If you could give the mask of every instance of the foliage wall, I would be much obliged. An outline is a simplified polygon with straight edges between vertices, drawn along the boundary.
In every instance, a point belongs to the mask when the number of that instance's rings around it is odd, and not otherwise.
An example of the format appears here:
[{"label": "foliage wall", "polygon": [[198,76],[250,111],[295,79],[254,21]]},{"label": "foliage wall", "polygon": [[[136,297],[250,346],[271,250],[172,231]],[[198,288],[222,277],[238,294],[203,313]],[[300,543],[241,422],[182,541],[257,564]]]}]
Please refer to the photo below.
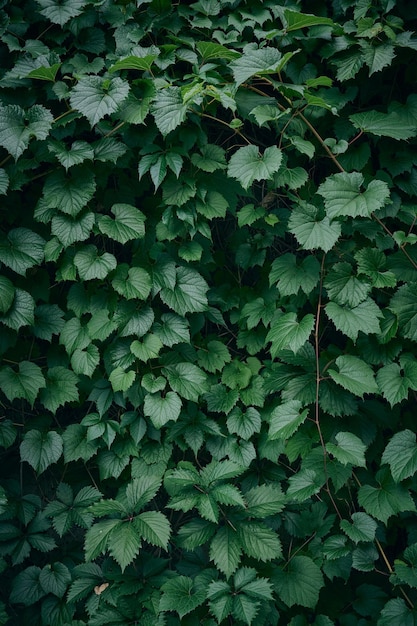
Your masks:
[{"label": "foliage wall", "polygon": [[131,625],[156,626],[235,624],[293,626],[400,626],[417,624],[417,454],[415,409],[417,385],[417,150],[417,9],[404,0],[281,0],[200,0],[194,3],[166,0],[5,0],[1,3],[0,156],[0,394],[0,553],[1,587],[0,624],[35,626]]}]

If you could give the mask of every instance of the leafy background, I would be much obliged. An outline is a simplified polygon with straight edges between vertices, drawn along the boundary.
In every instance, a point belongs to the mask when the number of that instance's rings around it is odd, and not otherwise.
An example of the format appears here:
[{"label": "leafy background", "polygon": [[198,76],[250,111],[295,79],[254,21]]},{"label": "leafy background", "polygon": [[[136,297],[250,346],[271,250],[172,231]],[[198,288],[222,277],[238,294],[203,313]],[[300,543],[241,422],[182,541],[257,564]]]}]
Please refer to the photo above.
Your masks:
[{"label": "leafy background", "polygon": [[402,626],[417,623],[417,566],[415,393],[417,389],[417,260],[415,231],[417,186],[416,9],[401,0],[311,2],[256,0],[142,1],[20,0],[1,3],[0,156],[1,229],[0,240],[1,462],[0,515],[1,624],[60,626],[217,624]]}]

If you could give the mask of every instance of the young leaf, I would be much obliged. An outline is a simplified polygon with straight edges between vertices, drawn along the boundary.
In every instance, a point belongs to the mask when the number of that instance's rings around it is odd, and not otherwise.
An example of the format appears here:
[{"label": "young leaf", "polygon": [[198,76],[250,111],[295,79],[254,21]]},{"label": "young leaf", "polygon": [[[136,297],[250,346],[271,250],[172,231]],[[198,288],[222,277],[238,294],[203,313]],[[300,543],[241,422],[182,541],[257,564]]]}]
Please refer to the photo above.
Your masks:
[{"label": "young leaf", "polygon": [[270,423],[268,435],[269,440],[281,439],[284,440],[289,438],[297,431],[299,427],[305,420],[308,414],[308,408],[300,412],[301,406],[301,402],[297,400],[291,400],[276,407],[272,412],[270,416]]},{"label": "young leaf", "polygon": [[176,422],[181,412],[182,402],[178,394],[173,391],[169,391],[163,396],[159,393],[153,393],[145,395],[144,406],[144,414],[150,418],[155,428],[160,429],[171,420]]},{"label": "young leaf", "polygon": [[145,215],[138,209],[128,204],[116,204],[112,206],[111,211],[115,217],[115,220],[107,216],[99,216],[98,221],[98,229],[104,234],[118,242],[124,244],[131,240],[144,238],[145,232]]},{"label": "young leaf", "polygon": [[378,388],[375,381],[373,372],[371,367],[360,358],[350,355],[344,355],[337,357],[335,362],[339,370],[329,369],[328,373],[335,382],[354,394],[362,398],[365,393],[378,393]]},{"label": "young leaf", "polygon": [[365,455],[366,445],[355,435],[349,432],[339,432],[334,436],[338,444],[328,443],[326,445],[326,450],[335,457],[338,461],[344,465],[350,464],[362,467],[366,467]]},{"label": "young leaf", "polygon": [[270,180],[279,169],[281,165],[282,157],[282,153],[280,149],[275,146],[271,146],[265,149],[264,153],[261,155],[258,148],[254,145],[250,145],[238,149],[230,159],[228,167],[228,175],[238,180],[244,189],[248,189],[253,182],[257,180]]}]

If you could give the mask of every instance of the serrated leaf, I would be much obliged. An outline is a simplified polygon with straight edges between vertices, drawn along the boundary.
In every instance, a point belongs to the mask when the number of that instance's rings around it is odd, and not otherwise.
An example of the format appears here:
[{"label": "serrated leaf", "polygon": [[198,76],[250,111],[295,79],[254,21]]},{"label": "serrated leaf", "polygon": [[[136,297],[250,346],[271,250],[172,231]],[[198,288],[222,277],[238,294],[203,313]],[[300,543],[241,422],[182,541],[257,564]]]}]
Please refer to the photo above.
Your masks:
[{"label": "serrated leaf", "polygon": [[308,469],[303,469],[289,478],[289,486],[287,492],[287,497],[297,502],[303,502],[320,491],[323,480],[318,476],[314,470]]},{"label": "serrated leaf", "polygon": [[364,182],[364,178],[362,174],[355,172],[350,173],[344,172],[329,176],[324,183],[320,185],[317,192],[323,197],[327,215],[331,219],[342,216],[359,217],[370,217],[373,212],[376,211],[386,204],[390,195],[388,186],[386,182],[379,180],[372,180],[363,193],[360,189]]},{"label": "serrated leaf", "polygon": [[91,342],[88,332],[87,327],[81,325],[79,318],[75,317],[68,320],[61,332],[59,341],[65,348],[69,356],[76,349],[85,349]]},{"label": "serrated leaf", "polygon": [[113,65],[109,68],[109,72],[113,72],[128,69],[147,71],[151,69],[153,63],[159,56],[155,54],[151,54],[143,57],[135,56],[132,55],[119,60]]},{"label": "serrated leaf", "polygon": [[391,43],[382,43],[379,45],[374,45],[373,43],[361,42],[362,53],[366,64],[369,68],[369,74],[370,76],[376,72],[380,71],[385,67],[390,66],[395,56],[394,47]]},{"label": "serrated leaf", "polygon": [[395,434],[388,443],[382,455],[381,462],[386,463],[390,466],[391,473],[395,482],[399,482],[413,475],[417,470],[417,453],[416,434],[407,429]]},{"label": "serrated leaf", "polygon": [[324,282],[330,301],[331,300],[342,306],[346,305],[353,308],[357,306],[366,299],[371,289],[371,284],[353,275],[353,267],[348,263],[345,262],[341,263],[336,263],[328,273]]},{"label": "serrated leaf", "polygon": [[125,263],[118,265],[112,283],[113,288],[121,295],[122,295],[128,300],[134,299],[145,300],[147,299],[150,293],[152,285],[151,278],[147,271],[140,267],[130,267]]},{"label": "serrated leaf", "polygon": [[163,375],[167,377],[169,383],[172,389],[185,399],[197,402],[199,397],[208,390],[207,379],[207,375],[200,368],[193,364],[184,362],[169,366],[162,370]]},{"label": "serrated leaf", "polygon": [[276,407],[271,413],[269,422],[270,422],[268,437],[269,440],[281,439],[284,440],[289,438],[297,431],[299,427],[305,420],[308,414],[308,408],[300,412],[301,406],[301,402],[297,400],[291,400]]},{"label": "serrated leaf", "polygon": [[91,145],[94,149],[94,157],[95,161],[99,161],[104,162],[110,161],[116,163],[119,157],[123,156],[127,150],[127,146],[119,141],[118,141],[112,137],[103,137],[103,138],[95,142]]},{"label": "serrated leaf", "polygon": [[136,376],[135,371],[130,371],[126,372],[122,367],[118,366],[113,370],[109,376],[109,380],[112,386],[114,392],[121,391],[125,392],[131,387],[135,380]]},{"label": "serrated leaf", "polygon": [[235,407],[229,415],[227,419],[227,427],[230,433],[234,433],[243,439],[246,440],[250,439],[254,433],[260,431],[262,422],[259,411],[253,407],[249,407],[244,413],[240,408]]},{"label": "serrated leaf", "polygon": [[417,339],[417,314],[416,310],[417,296],[417,283],[410,283],[401,286],[396,292],[392,298],[389,307],[392,312],[398,317],[399,329],[401,335],[414,341]]},{"label": "serrated leaf", "polygon": [[112,531],[118,526],[123,525],[122,521],[118,519],[106,519],[94,524],[86,533],[84,546],[85,552],[85,558],[87,562],[94,559],[107,550],[108,545]]},{"label": "serrated leaf", "polygon": [[133,524],[129,521],[120,523],[113,528],[108,543],[109,552],[119,565],[122,572],[124,572],[125,568],[131,563],[139,553],[141,545],[141,538]]},{"label": "serrated leaf", "polygon": [[362,398],[365,393],[378,393],[378,387],[375,382],[374,373],[371,367],[361,359],[352,355],[344,355],[337,357],[335,362],[339,371],[329,368],[328,373],[335,382],[352,393]]},{"label": "serrated leaf", "polygon": [[350,464],[361,467],[366,467],[365,452],[367,446],[363,443],[361,439],[352,433],[348,432],[338,432],[335,436],[337,444],[329,443],[326,444],[326,450],[335,457],[338,461],[344,465]]},{"label": "serrated leaf", "polygon": [[271,323],[271,328],[266,337],[266,343],[271,342],[272,344],[270,350],[272,358],[275,358],[280,351],[284,349],[290,349],[296,354],[309,338],[314,328],[314,318],[312,314],[308,314],[298,323],[296,313],[288,313],[279,317]]},{"label": "serrated leaf", "polygon": [[74,165],[78,165],[82,163],[86,160],[92,160],[94,157],[94,151],[90,144],[85,141],[74,141],[70,148],[68,150],[63,142],[51,141],[48,146],[49,151],[53,153],[63,167],[67,170]]},{"label": "serrated leaf", "polygon": [[245,497],[247,504],[246,514],[250,517],[263,518],[279,513],[284,507],[286,499],[279,484],[265,484],[254,487],[245,493]]},{"label": "serrated leaf", "polygon": [[161,317],[161,324],[155,324],[154,329],[155,334],[159,337],[164,345],[171,347],[179,343],[188,343],[190,340],[190,336],[188,323],[186,319],[173,313],[164,313]]},{"label": "serrated leaf", "polygon": [[187,106],[183,101],[180,88],[175,86],[171,86],[158,90],[156,97],[153,102],[151,107],[151,111],[154,117],[156,125],[164,137],[165,136],[179,126],[185,119],[187,111]]},{"label": "serrated leaf", "polygon": [[176,611],[181,619],[199,606],[205,601],[206,597],[205,589],[196,587],[192,579],[186,576],[177,576],[163,584],[161,588],[162,596],[159,605],[160,611]]},{"label": "serrated leaf", "polygon": [[368,297],[356,307],[341,306],[334,302],[329,302],[325,307],[326,313],[330,320],[334,323],[335,327],[356,342],[359,332],[367,334],[375,334],[380,332],[380,325],[378,319],[383,316],[381,311],[372,299]]},{"label": "serrated leaf", "polygon": [[297,258],[295,254],[290,253],[286,253],[273,261],[269,277],[270,286],[276,283],[282,296],[292,295],[296,295],[300,289],[306,294],[310,294],[319,281],[320,273],[320,264],[314,256],[309,256],[297,263]]},{"label": "serrated leaf", "polygon": [[163,345],[161,341],[157,335],[152,333],[148,333],[141,342],[137,340],[133,341],[130,347],[131,352],[140,360],[145,362],[152,359],[157,358],[158,355]]},{"label": "serrated leaf", "polygon": [[62,26],[67,23],[70,19],[79,15],[86,3],[85,0],[63,0],[61,3],[56,0],[37,0],[37,2],[41,8],[40,13],[53,23]]},{"label": "serrated leaf", "polygon": [[14,158],[17,161],[29,144],[31,137],[41,140],[45,140],[48,135],[53,121],[53,117],[50,111],[41,105],[35,105],[25,111],[20,106],[11,104],[0,107],[0,145],[8,151]]},{"label": "serrated leaf", "polygon": [[171,533],[171,526],[166,516],[162,513],[158,511],[146,511],[137,516],[134,521],[134,525],[136,530],[142,538],[150,544],[167,550],[169,540]]},{"label": "serrated leaf", "polygon": [[379,618],[377,622],[377,626],[415,626],[417,623],[417,613],[414,609],[410,609],[409,607],[402,598],[394,598],[387,602],[382,610]]},{"label": "serrated leaf", "polygon": [[295,11],[291,9],[287,9],[284,11],[285,21],[285,28],[286,32],[290,32],[296,30],[308,27],[319,25],[323,25],[334,26],[334,22],[330,18],[318,16],[311,14],[307,14]]},{"label": "serrated leaf", "polygon": [[408,490],[400,484],[397,484],[393,479],[387,467],[385,467],[378,472],[376,478],[378,483],[378,487],[374,487],[370,485],[363,485],[359,488],[358,495],[359,504],[364,508],[367,513],[380,520],[385,524],[391,516],[404,511],[415,511],[416,509],[414,502]]},{"label": "serrated leaf", "polygon": [[249,626],[250,626],[257,615],[259,610],[259,603],[241,594],[235,596],[233,603],[232,614],[237,620],[245,622]]},{"label": "serrated leaf", "polygon": [[61,436],[56,431],[43,432],[36,430],[30,430],[25,435],[20,446],[20,454],[22,461],[28,462],[39,475],[52,464],[58,461],[62,454],[63,450],[63,445]]},{"label": "serrated leaf", "polygon": [[98,254],[98,250],[95,245],[90,244],[90,245],[85,246],[74,255],[74,263],[77,268],[81,280],[85,281],[95,279],[103,280],[110,272],[116,268],[117,264],[116,258],[111,253],[105,252],[101,255]]},{"label": "serrated leaf", "polygon": [[379,136],[390,137],[397,140],[405,140],[415,136],[417,133],[417,122],[413,121],[413,124],[408,124],[399,114],[394,111],[386,114],[373,110],[352,115],[349,118],[355,127],[364,132]]},{"label": "serrated leaf", "polygon": [[221,384],[212,385],[209,392],[206,393],[204,397],[207,403],[208,410],[218,413],[223,413],[228,414],[236,404],[239,397],[239,391],[235,389],[228,389],[225,385]]},{"label": "serrated leaf", "polygon": [[345,519],[340,521],[340,527],[345,533],[354,543],[365,542],[372,542],[375,538],[375,534],[378,524],[370,516],[362,512],[356,512],[351,515],[352,523]]},{"label": "serrated leaf", "polygon": [[24,276],[28,269],[40,264],[43,261],[45,241],[40,235],[26,228],[19,228],[11,229],[6,237],[0,238],[0,261],[15,272]]},{"label": "serrated leaf", "polygon": [[96,125],[102,118],[117,111],[122,103],[128,95],[130,87],[127,82],[118,77],[108,79],[100,76],[88,75],[90,76],[82,76],[71,92],[70,99],[71,106],[85,116],[92,126]]},{"label": "serrated leaf", "polygon": [[63,321],[64,312],[56,305],[38,305],[35,310],[35,320],[33,328],[33,334],[37,337],[51,342],[53,334],[58,335],[61,331],[64,325],[64,319]]},{"label": "serrated leaf", "polygon": [[288,224],[289,229],[303,248],[308,250],[321,249],[327,252],[335,245],[341,234],[341,225],[339,221],[333,221],[326,215],[320,219],[319,217],[319,209],[309,204],[300,204],[295,207],[291,213]]},{"label": "serrated leaf", "polygon": [[232,61],[230,64],[235,81],[238,86],[243,83],[252,76],[276,73],[279,69],[280,63],[282,59],[282,55],[278,49],[274,47],[265,47],[257,50],[248,46],[240,57]]},{"label": "serrated leaf", "polygon": [[206,282],[199,273],[192,269],[180,266],[176,268],[176,280],[174,288],[165,287],[161,289],[160,294],[162,301],[179,315],[184,317],[186,313],[205,311],[208,305],[207,296],[208,286]]},{"label": "serrated leaf", "polygon": [[170,420],[177,421],[181,411],[182,403],[181,398],[173,391],[169,391],[163,396],[159,393],[146,394],[144,402],[144,414],[150,418],[155,428],[160,429]]},{"label": "serrated leaf", "polygon": [[201,154],[193,153],[191,157],[191,163],[203,171],[211,173],[219,169],[226,169],[227,166],[224,149],[214,144],[207,144],[201,147]]},{"label": "serrated leaf", "polygon": [[88,377],[92,376],[100,361],[100,353],[98,348],[93,344],[89,344],[84,350],[76,349],[71,356],[71,366],[76,375],[84,375]]},{"label": "serrated leaf", "polygon": [[238,57],[239,53],[224,46],[220,44],[213,42],[209,42],[199,41],[196,45],[198,51],[202,57],[203,61],[206,62],[211,59],[234,59]]},{"label": "serrated leaf", "polygon": [[4,276],[0,276],[0,313],[6,313],[10,308],[14,300],[15,293],[15,289],[12,282],[8,278]]},{"label": "serrated leaf", "polygon": [[2,168],[0,168],[0,195],[4,195],[6,194],[9,187],[9,177],[6,171]]},{"label": "serrated leaf", "polygon": [[41,571],[41,568],[36,566],[29,566],[17,575],[13,582],[12,590],[10,596],[11,602],[17,603],[21,603],[21,602],[27,606],[36,602],[46,594],[41,585],[39,580]]},{"label": "serrated leaf", "polygon": [[86,461],[90,458],[97,452],[98,444],[96,441],[88,441],[86,437],[86,429],[80,424],[70,424],[64,432],[62,436],[64,447],[64,458],[66,463],[77,460],[81,458]]},{"label": "serrated leaf", "polygon": [[389,403],[393,406],[408,397],[409,389],[416,390],[417,384],[417,363],[414,362],[414,359],[400,358],[401,367],[396,363],[391,363],[381,368],[377,374],[377,382],[383,395]]},{"label": "serrated leaf", "polygon": [[77,386],[78,378],[72,371],[62,366],[57,366],[49,368],[46,374],[46,386],[41,391],[40,396],[40,400],[44,407],[53,413],[61,406],[69,402],[74,402],[79,399],[79,395]]},{"label": "serrated leaf", "polygon": [[18,371],[14,371],[10,366],[3,367],[0,371],[0,387],[10,402],[17,398],[21,398],[25,399],[33,406],[40,389],[46,386],[45,379],[39,366],[29,361],[23,361],[19,363]]},{"label": "serrated leaf", "polygon": [[93,173],[85,166],[75,166],[66,172],[62,169],[57,170],[47,177],[43,190],[43,196],[41,203],[48,209],[58,209],[62,212],[75,217],[92,198],[96,189],[96,185]]},{"label": "serrated leaf", "polygon": [[314,609],[318,601],[320,591],[324,584],[324,580],[319,567],[308,556],[295,555],[290,560],[285,569],[277,569],[274,573],[272,578],[274,586],[281,600],[288,606],[299,605]]},{"label": "serrated leaf", "polygon": [[239,526],[238,531],[238,536],[243,550],[248,556],[264,562],[270,561],[275,558],[282,556],[282,548],[280,540],[276,532],[260,522],[248,522]]},{"label": "serrated leaf", "polygon": [[12,305],[5,314],[0,315],[0,322],[6,326],[16,331],[25,326],[30,326],[34,324],[35,301],[29,293],[20,289],[15,289],[13,302]]},{"label": "serrated leaf", "polygon": [[62,598],[66,591],[71,581],[71,575],[69,570],[63,563],[57,562],[43,567],[39,576],[39,581],[43,590],[47,593],[51,593],[57,597]]},{"label": "serrated leaf", "polygon": [[67,247],[78,241],[84,241],[89,238],[94,224],[94,215],[92,212],[88,212],[83,215],[74,218],[68,215],[60,214],[53,217],[51,221],[51,231],[65,247]]},{"label": "serrated leaf", "polygon": [[271,180],[274,174],[278,172],[282,161],[282,153],[280,149],[275,146],[271,146],[265,149],[264,153],[261,155],[257,146],[250,145],[238,149],[230,159],[228,167],[228,175],[238,180],[244,189],[248,189],[254,181],[265,180]]},{"label": "serrated leaf", "polygon": [[108,216],[99,216],[98,221],[99,231],[120,243],[124,244],[131,240],[144,238],[145,232],[145,216],[140,210],[133,206],[128,204],[116,204],[112,206],[111,211],[115,217],[114,220]]},{"label": "serrated leaf", "polygon": [[210,558],[215,564],[217,568],[229,578],[236,570],[240,562],[242,550],[241,546],[235,531],[226,525],[220,528],[213,539],[210,546]]}]

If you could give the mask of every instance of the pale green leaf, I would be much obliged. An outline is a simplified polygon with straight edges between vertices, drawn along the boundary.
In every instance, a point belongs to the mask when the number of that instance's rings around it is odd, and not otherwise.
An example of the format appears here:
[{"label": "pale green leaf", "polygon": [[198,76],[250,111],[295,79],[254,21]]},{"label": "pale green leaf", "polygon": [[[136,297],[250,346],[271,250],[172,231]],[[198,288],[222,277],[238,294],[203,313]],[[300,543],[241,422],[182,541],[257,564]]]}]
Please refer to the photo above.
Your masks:
[{"label": "pale green leaf", "polygon": [[187,110],[187,106],[183,101],[180,88],[175,86],[171,86],[164,89],[159,89],[151,107],[151,111],[154,117],[156,125],[162,134],[164,136],[179,126],[185,119]]},{"label": "pale green leaf", "polygon": [[357,172],[348,173],[344,172],[329,176],[324,183],[320,185],[317,192],[323,197],[327,215],[331,219],[342,216],[359,217],[370,217],[372,213],[385,205],[389,199],[389,189],[386,182],[379,180],[372,180],[367,186],[366,190],[362,193],[361,188],[364,182],[364,176]]},{"label": "pale green leaf", "polygon": [[182,403],[181,399],[175,391],[170,391],[162,396],[160,393],[153,393],[145,395],[144,406],[144,414],[150,418],[155,428],[160,429],[170,420],[177,421],[181,411]]},{"label": "pale green leaf", "polygon": [[354,543],[365,542],[372,542],[375,538],[375,533],[377,529],[377,522],[364,512],[356,512],[351,515],[352,523],[345,519],[340,521],[340,527],[345,533]]},{"label": "pale green leaf", "polygon": [[136,376],[135,371],[130,371],[126,372],[122,367],[118,366],[113,370],[109,376],[109,380],[112,386],[113,391],[127,391],[131,387],[135,380]]},{"label": "pale green leaf", "polygon": [[280,63],[282,59],[282,53],[275,47],[266,47],[259,49],[255,49],[248,45],[244,50],[242,56],[232,61],[230,64],[236,84],[239,85],[246,81],[249,78],[255,75],[271,74],[276,73],[279,69]]},{"label": "pale green leaf", "polygon": [[88,120],[93,127],[96,124],[104,117],[117,111],[122,103],[128,95],[130,87],[127,82],[118,77],[108,79],[103,77],[91,75],[86,75],[81,77],[71,92],[70,99],[71,107],[83,114]]},{"label": "pale green leaf", "polygon": [[142,57],[132,55],[119,60],[113,65],[109,68],[109,72],[113,72],[122,70],[127,69],[132,69],[136,70],[149,71],[158,55],[153,54]]},{"label": "pale green leaf", "polygon": [[150,293],[152,285],[151,278],[147,271],[140,267],[129,267],[128,264],[124,263],[118,266],[111,284],[115,290],[129,300],[133,299],[146,300]]},{"label": "pale green leaf", "polygon": [[321,249],[327,252],[335,245],[341,234],[341,225],[339,221],[331,221],[327,215],[319,218],[320,213],[319,209],[312,205],[307,203],[297,205],[291,213],[288,224],[289,229],[303,248],[309,250]]},{"label": "pale green leaf", "polygon": [[390,517],[404,511],[416,511],[416,507],[409,491],[403,486],[394,481],[387,467],[386,466],[377,473],[376,478],[378,485],[377,487],[366,484],[360,487],[358,493],[358,499],[359,503],[365,510],[370,515],[386,524]]},{"label": "pale green leaf", "polygon": [[271,146],[265,149],[262,155],[261,155],[257,146],[253,145],[249,145],[238,149],[230,159],[228,167],[228,175],[238,180],[244,189],[248,189],[254,181],[265,180],[270,180],[279,169],[282,161],[282,153],[280,149],[275,146]]},{"label": "pale green leaf", "polygon": [[328,373],[335,382],[352,393],[362,398],[365,393],[378,393],[378,388],[376,384],[373,371],[371,367],[361,359],[352,355],[342,355],[337,358],[335,362],[339,370],[329,369]]},{"label": "pale green leaf", "polygon": [[67,172],[62,169],[59,169],[48,176],[44,185],[42,203],[46,209],[58,209],[62,212],[75,217],[92,198],[96,189],[96,185],[93,173],[85,166],[76,166]]},{"label": "pale green leaf", "polygon": [[285,21],[285,30],[289,32],[312,26],[320,25],[335,26],[334,22],[330,18],[318,16],[311,14],[307,14],[295,11],[291,9],[287,9],[284,11]]},{"label": "pale green leaf", "polygon": [[46,375],[46,387],[41,390],[40,396],[40,400],[44,407],[53,413],[61,406],[69,402],[76,402],[79,398],[78,387],[77,389],[78,377],[72,371],[62,366],[56,366],[48,369]]},{"label": "pale green leaf", "polygon": [[308,256],[297,263],[297,258],[295,254],[290,253],[286,253],[273,261],[269,277],[270,286],[276,283],[282,296],[295,295],[301,290],[308,295],[319,282],[320,272],[320,264],[314,256]]},{"label": "pale green leaf", "polygon": [[280,351],[284,349],[289,349],[296,353],[308,340],[314,328],[314,318],[312,314],[308,314],[298,323],[296,313],[288,313],[279,317],[271,323],[271,328],[266,337],[266,343],[270,342],[272,343],[270,351],[272,358],[275,358]]},{"label": "pale green leaf", "polygon": [[25,399],[33,406],[40,389],[45,387],[45,379],[39,366],[28,361],[20,361],[17,372],[7,365],[0,370],[0,387],[2,391],[11,403],[15,398],[21,398]]},{"label": "pale green leaf", "polygon": [[35,105],[25,111],[20,106],[12,104],[0,107],[0,145],[4,148],[17,160],[28,146],[31,137],[41,140],[45,140],[49,133],[53,121],[53,117],[50,111],[41,105]]},{"label": "pale green leaf", "polygon": [[207,296],[208,286],[206,282],[199,273],[192,269],[180,266],[176,268],[176,280],[174,288],[166,287],[161,289],[160,294],[162,301],[179,315],[183,316],[187,313],[205,311],[208,305]]},{"label": "pale green leaf", "polygon": [[366,467],[365,453],[367,446],[363,443],[361,439],[352,433],[348,432],[338,432],[335,436],[337,444],[329,443],[326,444],[326,450],[335,457],[338,461],[344,465],[350,464],[361,467]]},{"label": "pale green leaf", "polygon": [[28,269],[40,264],[43,261],[45,241],[40,235],[26,228],[19,227],[9,231],[7,237],[0,237],[0,261],[15,272],[24,276]]},{"label": "pale green leaf", "polygon": [[131,240],[144,238],[145,232],[145,216],[140,210],[129,204],[116,204],[112,206],[111,211],[115,217],[115,219],[103,215],[98,217],[98,225],[100,232],[120,243],[124,244]]},{"label": "pale green leaf", "polygon": [[356,342],[359,331],[368,334],[375,334],[380,332],[379,318],[382,318],[382,312],[373,300],[369,297],[354,308],[341,306],[334,302],[329,302],[325,307],[326,314],[334,324],[336,328]]},{"label": "pale green leaf", "polygon": [[167,378],[172,389],[183,398],[197,402],[200,396],[208,390],[207,380],[207,376],[203,370],[193,364],[184,362],[173,365],[163,368],[162,372]]},{"label": "pale green leaf", "polygon": [[354,114],[349,118],[355,127],[364,132],[379,136],[390,137],[397,140],[406,140],[417,135],[417,120],[410,124],[405,123],[405,121],[397,112],[393,111],[387,114],[372,110],[366,112]]},{"label": "pale green leaf", "polygon": [[134,525],[137,532],[141,537],[151,545],[160,547],[167,550],[171,532],[171,526],[166,516],[162,513],[158,511],[146,511],[137,516],[134,521]]},{"label": "pale green leaf", "polygon": [[96,246],[92,244],[85,246],[74,255],[74,264],[77,268],[81,280],[85,281],[95,279],[103,280],[110,272],[116,268],[117,264],[116,258],[111,253],[105,252],[101,255],[99,254]]},{"label": "pale green leaf", "polygon": [[49,466],[58,461],[62,454],[63,450],[63,445],[61,436],[56,431],[43,432],[36,430],[30,430],[24,436],[20,446],[20,454],[22,461],[28,462],[38,474],[44,472]]},{"label": "pale green leaf", "polygon": [[387,445],[382,455],[381,462],[386,463],[390,466],[391,473],[395,482],[399,482],[409,477],[414,475],[417,470],[417,452],[416,435],[411,430],[408,429],[395,433]]},{"label": "pale green leaf", "polygon": [[284,440],[289,438],[297,431],[299,427],[305,420],[308,414],[308,409],[300,410],[302,405],[300,401],[296,400],[291,400],[287,402],[279,405],[271,412],[269,423],[268,439],[271,440],[280,439]]}]

